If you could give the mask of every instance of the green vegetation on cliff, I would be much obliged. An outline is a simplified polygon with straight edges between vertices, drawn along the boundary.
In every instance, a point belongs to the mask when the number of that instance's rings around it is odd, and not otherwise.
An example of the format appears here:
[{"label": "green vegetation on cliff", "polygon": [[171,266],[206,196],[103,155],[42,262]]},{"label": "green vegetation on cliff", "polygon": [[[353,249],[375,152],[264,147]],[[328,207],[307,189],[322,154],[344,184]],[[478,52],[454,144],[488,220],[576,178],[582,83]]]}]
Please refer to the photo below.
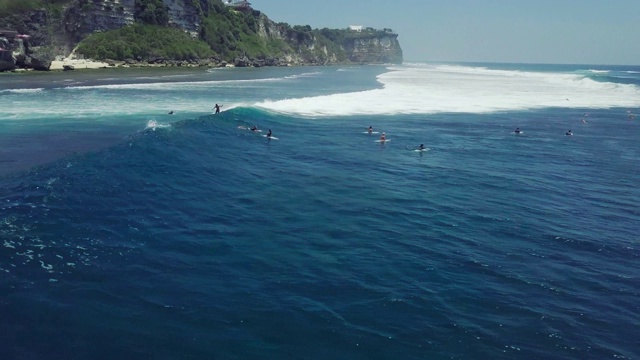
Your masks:
[{"label": "green vegetation on cliff", "polygon": [[257,33],[258,29],[258,23],[256,18],[259,13],[250,10],[246,11],[237,11],[229,8],[218,1],[211,1],[208,13],[206,13],[201,26],[199,37],[210,46],[221,58],[230,60],[236,57],[246,56],[253,58],[263,58],[275,52],[279,52],[285,44],[268,40],[260,37]]},{"label": "green vegetation on cliff", "polygon": [[89,58],[119,60],[161,58],[177,60],[193,60],[213,56],[214,54],[207,44],[199,40],[191,38],[188,34],[179,29],[143,24],[134,24],[112,31],[92,34],[81,42],[76,51]]},{"label": "green vegetation on cliff", "polygon": [[163,26],[167,26],[169,22],[169,10],[162,0],[135,0],[135,7],[134,18],[138,21],[147,24]]},{"label": "green vegetation on cliff", "polygon": [[261,36],[260,12],[252,9],[239,10],[226,6],[219,0],[209,0],[202,3],[196,2],[202,21],[197,39],[192,39],[183,31],[174,28],[160,27],[167,24],[169,19],[168,10],[161,0],[136,0],[134,18],[138,21],[135,25],[115,30],[93,34],[82,41],[76,51],[84,56],[101,60],[108,59],[119,60],[160,57],[170,60],[193,60],[204,57],[216,56],[222,60],[232,61],[236,58],[264,59],[280,57],[285,54],[297,54],[309,62],[323,62],[328,60],[328,54],[333,54],[335,60],[344,61],[346,57],[337,40],[343,40],[345,30],[314,30],[309,26],[290,26],[285,23],[276,24],[278,33],[271,36]]}]

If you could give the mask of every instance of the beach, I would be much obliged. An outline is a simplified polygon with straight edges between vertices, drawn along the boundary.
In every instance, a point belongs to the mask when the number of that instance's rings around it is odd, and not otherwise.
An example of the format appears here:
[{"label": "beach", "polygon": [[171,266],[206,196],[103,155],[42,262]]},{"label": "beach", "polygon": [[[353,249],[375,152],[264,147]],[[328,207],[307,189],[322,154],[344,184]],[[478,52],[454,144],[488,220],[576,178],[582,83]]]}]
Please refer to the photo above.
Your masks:
[{"label": "beach", "polygon": [[106,68],[110,66],[108,63],[104,62],[87,59],[80,59],[64,58],[66,59],[52,61],[51,65],[49,70],[72,70],[91,69],[95,69]]}]

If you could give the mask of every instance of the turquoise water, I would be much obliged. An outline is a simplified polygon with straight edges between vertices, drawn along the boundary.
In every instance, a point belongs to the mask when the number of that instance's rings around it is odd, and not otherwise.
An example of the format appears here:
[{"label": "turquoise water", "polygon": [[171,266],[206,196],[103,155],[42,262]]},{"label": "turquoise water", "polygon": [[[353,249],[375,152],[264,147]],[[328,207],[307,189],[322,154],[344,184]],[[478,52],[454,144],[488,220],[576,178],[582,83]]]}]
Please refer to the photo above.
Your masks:
[{"label": "turquoise water", "polygon": [[[640,352],[639,269],[640,181],[638,120],[633,117],[640,107],[640,67],[462,64],[408,64],[397,67],[330,67],[194,70],[190,69],[110,71],[3,76],[0,85],[0,244],[0,344],[6,359],[74,358],[171,359],[635,359]],[[210,114],[214,103],[223,104],[222,114]],[[375,142],[384,131],[389,143]],[[263,138],[269,128],[277,139]],[[429,151],[413,151],[422,142]],[[255,124],[262,132],[245,130]],[[378,134],[365,133],[370,125]]]}]

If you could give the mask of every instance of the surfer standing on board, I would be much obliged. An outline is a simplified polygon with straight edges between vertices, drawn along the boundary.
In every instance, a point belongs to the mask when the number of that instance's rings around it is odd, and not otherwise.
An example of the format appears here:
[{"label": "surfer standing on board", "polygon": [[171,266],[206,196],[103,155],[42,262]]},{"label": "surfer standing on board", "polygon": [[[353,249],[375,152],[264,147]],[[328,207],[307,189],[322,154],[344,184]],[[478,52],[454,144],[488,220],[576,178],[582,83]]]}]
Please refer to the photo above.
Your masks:
[{"label": "surfer standing on board", "polygon": [[216,103],[214,107],[215,111],[216,114],[220,112],[220,107],[224,106],[223,105],[219,105]]}]

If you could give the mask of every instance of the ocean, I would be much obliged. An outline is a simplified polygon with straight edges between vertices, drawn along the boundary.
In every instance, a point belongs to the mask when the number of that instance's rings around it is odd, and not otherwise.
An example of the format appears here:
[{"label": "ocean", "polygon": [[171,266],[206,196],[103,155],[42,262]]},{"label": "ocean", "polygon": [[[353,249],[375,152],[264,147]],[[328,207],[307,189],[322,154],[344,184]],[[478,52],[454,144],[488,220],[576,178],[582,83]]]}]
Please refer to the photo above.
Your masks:
[{"label": "ocean", "polygon": [[[0,359],[640,359],[640,118],[640,66],[406,63],[400,66],[351,66],[213,69],[121,69],[71,72],[0,75]],[[223,105],[219,114],[212,113],[215,103]]]}]

